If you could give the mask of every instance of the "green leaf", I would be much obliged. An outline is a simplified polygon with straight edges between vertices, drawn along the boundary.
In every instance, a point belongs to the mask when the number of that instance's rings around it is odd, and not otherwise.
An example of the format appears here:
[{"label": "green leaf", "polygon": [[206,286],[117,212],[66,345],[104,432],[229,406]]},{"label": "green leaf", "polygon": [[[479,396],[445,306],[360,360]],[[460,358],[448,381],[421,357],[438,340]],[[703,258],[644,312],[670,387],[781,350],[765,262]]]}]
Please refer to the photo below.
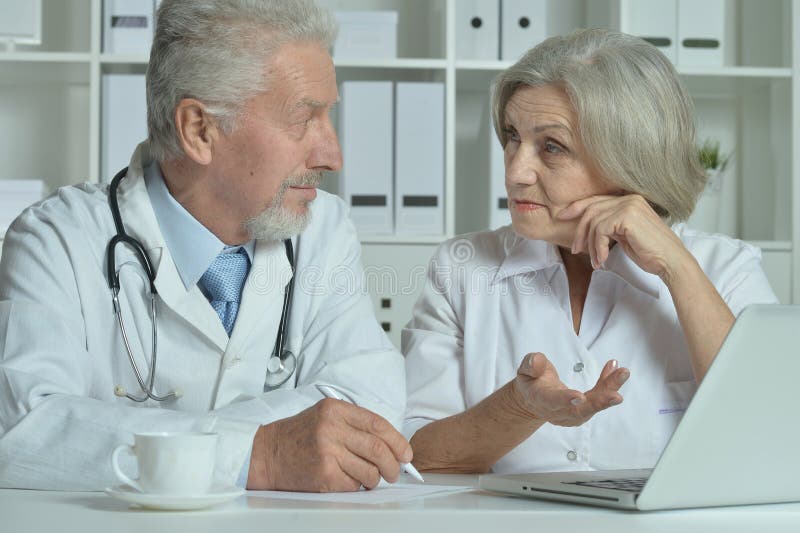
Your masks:
[{"label": "green leaf", "polygon": [[724,155],[720,154],[720,142],[711,138],[704,140],[703,144],[697,148],[699,160],[704,169],[724,169],[731,155]]}]

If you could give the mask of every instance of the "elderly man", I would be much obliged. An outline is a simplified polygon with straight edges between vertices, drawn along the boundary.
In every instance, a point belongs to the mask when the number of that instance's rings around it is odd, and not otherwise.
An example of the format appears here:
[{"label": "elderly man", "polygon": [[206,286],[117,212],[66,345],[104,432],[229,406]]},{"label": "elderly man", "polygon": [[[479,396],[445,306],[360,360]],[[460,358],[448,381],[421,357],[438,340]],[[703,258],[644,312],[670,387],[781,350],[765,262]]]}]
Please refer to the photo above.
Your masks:
[{"label": "elderly man", "polygon": [[[213,431],[219,435],[215,477],[218,483],[261,489],[321,491],[354,490],[398,477],[401,462],[411,461],[411,447],[393,426],[401,423],[405,398],[403,359],[383,335],[362,287],[359,243],[343,202],[316,189],[324,172],[340,169],[342,155],[328,114],[338,98],[334,67],[328,51],[336,31],[331,16],[308,0],[165,0],[160,7],[147,77],[149,139],[134,152],[129,167],[118,174],[110,188],[91,184],[66,188],[22,213],[5,236],[0,279],[0,486],[45,489],[99,489],[114,482],[108,458],[112,449],[142,431]],[[324,398],[317,386],[331,387],[349,402]],[[114,305],[108,288],[120,286]]]}]

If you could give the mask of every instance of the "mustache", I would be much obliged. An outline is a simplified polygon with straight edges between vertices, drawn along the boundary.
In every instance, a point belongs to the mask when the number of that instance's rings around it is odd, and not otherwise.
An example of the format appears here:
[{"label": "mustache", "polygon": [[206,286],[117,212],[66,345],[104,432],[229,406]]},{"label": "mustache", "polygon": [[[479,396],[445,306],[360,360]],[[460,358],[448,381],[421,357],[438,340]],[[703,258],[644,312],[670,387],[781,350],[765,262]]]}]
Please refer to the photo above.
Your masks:
[{"label": "mustache", "polygon": [[322,172],[316,171],[312,171],[301,175],[291,176],[284,181],[282,188],[294,186],[318,187],[322,180]]}]

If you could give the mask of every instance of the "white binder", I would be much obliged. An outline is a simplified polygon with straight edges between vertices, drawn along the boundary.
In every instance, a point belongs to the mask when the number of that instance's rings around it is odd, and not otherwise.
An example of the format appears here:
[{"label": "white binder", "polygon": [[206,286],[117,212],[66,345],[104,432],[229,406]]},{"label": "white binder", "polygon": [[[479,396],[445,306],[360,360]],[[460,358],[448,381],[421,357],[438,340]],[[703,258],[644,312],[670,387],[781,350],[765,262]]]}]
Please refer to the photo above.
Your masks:
[{"label": "white binder", "polygon": [[505,186],[505,175],[504,152],[503,148],[493,129],[492,129],[489,136],[490,148],[489,204],[489,228],[493,229],[510,224],[511,220],[510,212],[508,206],[508,201],[507,192]]},{"label": "white binder", "polygon": [[141,74],[104,74],[102,80],[102,112],[101,116],[102,132],[101,181],[109,182],[120,168],[128,166],[132,152],[138,144],[147,138],[147,115],[145,85],[145,76]]},{"label": "white binder", "polygon": [[41,0],[0,0],[0,41],[12,41],[19,44],[30,44],[37,45],[41,44],[42,27],[41,18],[42,7]]},{"label": "white binder", "polygon": [[682,66],[719,66],[735,64],[735,6],[725,0],[678,0],[678,64]]},{"label": "white binder", "polygon": [[443,235],[444,228],[444,84],[425,82],[398,82],[396,87],[395,192],[396,233],[407,235]]},{"label": "white binder", "polygon": [[350,207],[351,216],[360,234],[390,234],[394,231],[393,208],[393,82],[373,81],[347,81],[342,83],[340,93],[339,126],[343,157],[343,166],[340,176],[340,194]]},{"label": "white binder", "polygon": [[548,0],[502,0],[501,7],[501,59],[514,61],[520,58],[524,53],[547,37]]},{"label": "white binder", "polygon": [[677,25],[678,7],[677,0],[620,0],[621,7],[620,12],[620,30],[626,33],[640,37],[657,47],[673,64],[677,64],[677,47],[678,29]]},{"label": "white binder", "polygon": [[460,0],[455,4],[456,32],[456,59],[499,60],[500,18],[500,0]]},{"label": "white binder", "polygon": [[575,30],[580,21],[584,20],[587,9],[586,4],[594,3],[581,0],[501,0],[501,59],[506,60],[517,60],[527,51],[548,37],[556,35],[568,34]]},{"label": "white binder", "polygon": [[103,49],[104,53],[129,54],[149,54],[153,38],[154,18],[154,9],[155,5],[153,0],[104,0],[103,27]]},{"label": "white binder", "polygon": [[397,33],[398,11],[338,11],[333,13],[339,24],[339,30],[333,48],[333,57],[339,59],[365,58],[369,59],[397,57]]}]

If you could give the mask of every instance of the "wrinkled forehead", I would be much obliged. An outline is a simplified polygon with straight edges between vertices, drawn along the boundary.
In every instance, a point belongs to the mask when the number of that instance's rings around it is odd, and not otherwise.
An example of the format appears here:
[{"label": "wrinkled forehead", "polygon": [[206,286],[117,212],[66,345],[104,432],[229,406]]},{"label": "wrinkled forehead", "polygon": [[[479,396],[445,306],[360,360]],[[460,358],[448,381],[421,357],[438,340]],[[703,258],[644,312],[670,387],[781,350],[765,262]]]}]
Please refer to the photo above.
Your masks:
[{"label": "wrinkled forehead", "polygon": [[540,128],[544,125],[563,130],[571,134],[576,131],[578,125],[576,112],[565,90],[558,86],[522,86],[517,89],[508,100],[503,113],[503,120],[506,125],[512,125],[518,129],[535,129]]},{"label": "wrinkled forehead", "polygon": [[317,43],[290,43],[283,46],[275,52],[266,65],[267,91],[278,97],[289,110],[294,110],[300,107],[316,109],[330,107],[339,101],[335,70],[332,59],[327,50]]}]

